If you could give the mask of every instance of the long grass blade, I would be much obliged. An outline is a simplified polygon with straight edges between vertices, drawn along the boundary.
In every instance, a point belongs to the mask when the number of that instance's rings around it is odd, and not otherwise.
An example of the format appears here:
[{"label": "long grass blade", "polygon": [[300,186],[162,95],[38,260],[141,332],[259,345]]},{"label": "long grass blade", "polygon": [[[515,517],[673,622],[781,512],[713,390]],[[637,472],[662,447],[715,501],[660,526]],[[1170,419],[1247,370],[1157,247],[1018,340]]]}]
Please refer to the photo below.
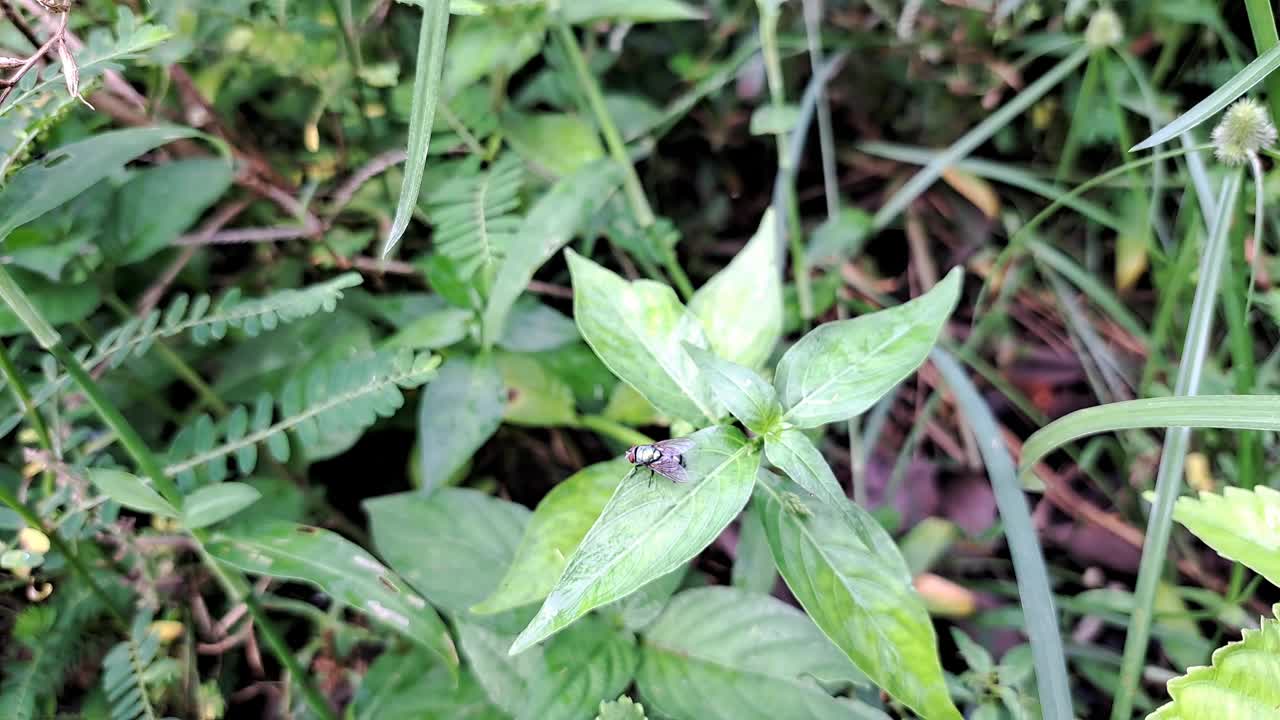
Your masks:
[{"label": "long grass blade", "polygon": [[1253,61],[1215,91],[1190,109],[1132,148],[1131,152],[1152,148],[1165,142],[1197,126],[1215,115],[1263,80],[1280,66],[1280,46],[1275,46]]},{"label": "long grass blade", "polygon": [[417,203],[425,168],[436,108],[440,99],[441,79],[449,15],[449,0],[424,0],[422,21],[419,33],[419,42],[409,129],[407,157],[401,193],[392,226],[382,248],[382,257],[387,257],[395,247],[407,229]]},{"label": "long grass blade", "polygon": [[961,410],[977,437],[984,439],[979,445],[993,488],[1013,562],[1021,602],[1031,646],[1043,717],[1055,720],[1068,720],[1074,717],[1068,677],[1052,591],[1045,562],[1031,518],[1028,503],[1017,478],[1013,461],[1003,443],[1000,430],[991,411],[959,363],[943,350],[935,349],[931,355],[932,361],[952,391]]}]

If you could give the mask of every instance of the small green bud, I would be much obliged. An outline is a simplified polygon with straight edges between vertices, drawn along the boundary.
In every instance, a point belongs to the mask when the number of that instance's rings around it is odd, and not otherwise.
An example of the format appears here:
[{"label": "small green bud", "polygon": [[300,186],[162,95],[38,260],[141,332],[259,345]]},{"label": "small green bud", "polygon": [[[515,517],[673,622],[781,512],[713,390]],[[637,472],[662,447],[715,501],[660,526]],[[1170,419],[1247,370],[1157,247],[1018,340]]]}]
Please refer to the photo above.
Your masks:
[{"label": "small green bud", "polygon": [[1123,23],[1120,18],[1112,9],[1104,7],[1093,14],[1086,29],[1084,36],[1087,45],[1094,50],[1115,46],[1122,41],[1124,33]]},{"label": "small green bud", "polygon": [[1274,144],[1277,139],[1277,131],[1263,105],[1253,99],[1244,99],[1237,102],[1226,111],[1219,123],[1214,129],[1211,136],[1217,158],[1228,165],[1242,165],[1260,149]]}]

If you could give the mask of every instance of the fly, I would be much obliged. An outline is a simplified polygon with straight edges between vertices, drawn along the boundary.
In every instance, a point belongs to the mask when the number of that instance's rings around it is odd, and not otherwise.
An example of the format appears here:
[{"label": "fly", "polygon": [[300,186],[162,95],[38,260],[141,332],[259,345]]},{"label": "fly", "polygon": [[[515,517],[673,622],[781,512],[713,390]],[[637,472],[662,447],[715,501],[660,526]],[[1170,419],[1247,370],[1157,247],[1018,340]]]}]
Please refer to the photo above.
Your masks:
[{"label": "fly", "polygon": [[674,438],[647,445],[632,446],[626,453],[626,460],[634,465],[628,477],[640,470],[646,469],[650,471],[650,484],[655,474],[659,474],[675,483],[689,482],[683,455],[694,447],[694,440],[687,438]]}]

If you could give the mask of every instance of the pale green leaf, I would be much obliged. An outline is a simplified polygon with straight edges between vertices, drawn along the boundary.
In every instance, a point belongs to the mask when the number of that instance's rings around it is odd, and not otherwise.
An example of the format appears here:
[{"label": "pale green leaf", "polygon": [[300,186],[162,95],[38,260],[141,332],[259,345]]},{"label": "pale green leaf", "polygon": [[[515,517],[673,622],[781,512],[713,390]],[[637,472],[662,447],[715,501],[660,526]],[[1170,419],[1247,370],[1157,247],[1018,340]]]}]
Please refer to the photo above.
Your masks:
[{"label": "pale green leaf", "polygon": [[696,292],[689,304],[689,310],[701,321],[711,348],[722,358],[753,369],[759,368],[769,357],[782,334],[783,310],[782,270],[774,211],[770,209],[765,214],[755,235],[730,263]]},{"label": "pale green leaf", "polygon": [[576,423],[575,399],[571,387],[547,368],[538,356],[525,354],[495,353],[495,359],[506,388],[507,400],[503,419],[508,423],[538,427],[572,425]]},{"label": "pale green leaf", "polygon": [[[446,97],[453,97],[466,88],[493,73],[499,73],[508,77],[518,71],[530,60],[539,54],[545,38],[545,29],[540,18],[534,18],[527,21],[515,21],[511,18],[498,22],[482,18],[460,18],[449,36],[449,50],[442,77],[443,92]],[[506,3],[513,6],[519,2]]]},{"label": "pale green leaf", "polygon": [[17,172],[0,190],[0,242],[16,228],[29,222],[72,199],[138,156],[155,148],[176,140],[194,137],[199,132],[189,128],[166,126],[156,126],[99,133],[88,138],[59,147]]},{"label": "pale green leaf", "polygon": [[773,387],[766,382],[753,370],[723,359],[696,346],[686,345],[686,350],[699,368],[703,378],[710,386],[714,397],[736,418],[745,426],[758,435],[767,435],[776,430],[779,425],[783,411]]},{"label": "pale green leaf", "polygon": [[775,383],[787,412],[783,419],[801,427],[811,427],[849,418],[863,412],[921,365],[936,342],[960,295],[962,272],[957,267],[928,292],[904,304],[848,320],[824,324],[806,335],[786,352],[777,367]]},{"label": "pale green leaf", "polygon": [[428,496],[417,493],[401,493],[366,500],[364,504],[376,548],[389,564],[434,604],[469,622],[491,626],[513,634],[528,620],[531,611],[487,617],[474,614],[468,609],[493,593],[513,557],[531,513],[524,507],[471,489],[443,487]]},{"label": "pale green leaf", "polygon": [[180,512],[141,478],[126,472],[118,470],[98,468],[88,469],[88,478],[97,489],[124,507],[141,512],[168,517],[178,517]]},{"label": "pale green leaf", "polygon": [[184,526],[190,529],[202,528],[219,522],[236,514],[261,498],[261,494],[254,486],[240,482],[225,482],[202,487],[189,494],[183,501],[182,521]]},{"label": "pale green leaf", "polygon": [[752,113],[749,125],[749,130],[752,135],[760,136],[765,135],[776,135],[790,133],[794,128],[800,115],[800,109],[798,105],[767,105],[759,107]]},{"label": "pale green leaf", "polygon": [[510,720],[507,715],[491,705],[472,673],[463,670],[458,676],[456,684],[444,666],[427,653],[416,647],[407,646],[386,648],[373,662],[363,676],[348,710],[350,720]]},{"label": "pale green leaf", "polygon": [[646,716],[642,705],[633,701],[630,697],[624,695],[613,701],[601,702],[597,713],[596,720],[646,720]]},{"label": "pale green leaf", "polygon": [[502,129],[511,145],[519,155],[534,166],[555,177],[566,176],[593,162],[603,158],[605,153],[597,131],[593,125],[574,113],[523,113],[509,111],[503,114]]},{"label": "pale green leaf", "polygon": [[116,191],[116,205],[108,247],[114,263],[127,264],[139,262],[170,246],[177,237],[193,225],[200,217],[229,187],[233,178],[233,166],[226,158],[192,158],[167,163],[140,171]]},{"label": "pale green leaf", "polygon": [[861,508],[848,501],[842,509],[788,491],[780,481],[762,475],[756,501],[776,563],[789,588],[816,624],[872,681],[927,720],[960,720],[961,716],[950,700],[941,668],[932,621],[913,588],[904,562],[886,532]]},{"label": "pale green leaf", "polygon": [[[97,283],[92,281],[76,284],[64,282],[51,282],[43,277],[14,267],[9,273],[21,288],[32,306],[48,324],[55,326],[78,322],[88,317],[101,304],[101,292]],[[0,304],[0,336],[22,335],[28,332],[27,326],[15,311],[6,304]]]},{"label": "pale green leaf", "polygon": [[648,280],[627,281],[603,267],[569,249],[567,256],[574,287],[574,314],[581,334],[597,355],[614,374],[637,390],[665,414],[703,427],[722,416],[707,384],[684,348],[684,343],[706,348],[707,340],[696,318],[683,307],[670,287]]},{"label": "pale green leaf", "polygon": [[778,575],[769,547],[768,540],[759,517],[760,512],[757,506],[751,504],[740,517],[738,543],[732,569],[731,578],[732,585],[755,593],[771,594],[776,586]]},{"label": "pale green leaf", "polygon": [[592,214],[601,207],[621,181],[621,175],[615,163],[602,161],[586,166],[557,182],[530,209],[515,236],[516,240],[514,247],[503,248],[503,256],[483,316],[483,337],[491,343],[505,334],[513,306],[538,269],[568,243]]},{"label": "pale green leaf", "polygon": [[271,522],[242,535],[217,535],[205,546],[210,555],[220,561],[251,573],[306,582],[316,585],[336,600],[366,614],[373,620],[401,634],[407,639],[436,654],[456,672],[458,657],[452,640],[440,617],[414,589],[361,548],[333,532],[314,527],[283,522]]},{"label": "pale green leaf", "polygon": [[493,594],[473,608],[475,612],[489,614],[525,605],[545,598],[562,574],[570,556],[596,520],[630,467],[623,459],[592,465],[574,474],[553,488],[537,505],[509,568]]},{"label": "pale green leaf", "polygon": [[684,591],[675,597],[654,625],[646,632],[637,686],[646,705],[659,717],[694,718],[701,720],[846,720],[852,718],[886,718],[883,714],[832,697],[818,682],[849,683],[864,680],[854,667],[802,612],[772,597],[729,587],[707,587]]},{"label": "pale green leaf", "polygon": [[642,3],[631,0],[571,0],[561,3],[561,17],[570,24],[587,23],[603,19],[635,22],[639,23],[705,19],[705,14],[683,0],[646,0]]},{"label": "pale green leaf", "polygon": [[804,433],[798,430],[787,430],[765,439],[765,458],[785,473],[794,482],[809,493],[834,508],[844,509],[849,506],[848,497],[819,451]]},{"label": "pale green leaf", "polygon": [[1280,585],[1280,492],[1265,486],[1258,486],[1252,491],[1227,485],[1221,495],[1201,491],[1198,499],[1184,497],[1178,498],[1173,517],[1204,542],[1227,559],[1241,563],[1264,577],[1274,585]]},{"label": "pale green leaf", "polygon": [[638,477],[622,483],[569,560],[566,568],[537,615],[516,640],[511,653],[519,653],[559,631],[590,610],[623,597],[684,564],[712,542],[739,513],[749,497],[759,463],[759,452],[734,428],[712,427],[691,435],[696,446],[684,455],[690,482],[680,485],[661,480],[651,485]]},{"label": "pale green leaf", "polygon": [[683,583],[690,567],[688,563],[675,570],[644,585],[640,589],[600,610],[603,616],[612,620],[613,624],[633,632],[640,632],[653,623],[661,614],[675,593]]},{"label": "pale green leaf", "polygon": [[[1260,630],[1244,629],[1242,640],[1217,649],[1213,654],[1211,667],[1194,667],[1186,674],[1168,681],[1168,691],[1173,700],[1148,716],[1148,720],[1209,720],[1215,718],[1231,718],[1235,720],[1273,720],[1277,715],[1276,707],[1280,707],[1280,622],[1272,618],[1263,618]],[[1278,605],[1272,613],[1280,612]]]},{"label": "pale green leaf", "polygon": [[506,392],[501,374],[492,355],[486,353],[479,355],[451,355],[439,369],[437,377],[422,394],[418,418],[418,437],[422,468],[422,489],[428,492],[441,485],[464,465],[472,456],[497,430],[501,423],[506,403]]},{"label": "pale green leaf", "polygon": [[474,312],[458,308],[444,307],[427,312],[408,324],[382,343],[384,348],[398,348],[403,347],[419,350],[445,348],[465,338]]}]

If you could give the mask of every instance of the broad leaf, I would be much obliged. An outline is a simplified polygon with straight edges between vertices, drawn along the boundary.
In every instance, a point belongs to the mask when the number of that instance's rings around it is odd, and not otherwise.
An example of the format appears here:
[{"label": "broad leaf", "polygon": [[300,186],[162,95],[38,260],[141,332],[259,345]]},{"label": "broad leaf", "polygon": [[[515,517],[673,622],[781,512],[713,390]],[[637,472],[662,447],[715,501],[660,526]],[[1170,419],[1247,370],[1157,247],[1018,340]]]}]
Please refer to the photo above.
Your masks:
[{"label": "broad leaf", "polygon": [[906,566],[889,536],[863,509],[846,501],[847,511],[788,491],[780,481],[762,475],[756,501],[774,559],[789,588],[820,629],[874,682],[927,720],[959,720],[961,716],[951,702],[941,668],[931,619],[913,588]]},{"label": "broad leaf", "polygon": [[812,495],[834,508],[845,509],[849,504],[847,496],[821,454],[805,434],[798,430],[787,430],[765,439],[765,454],[770,463],[782,470],[791,480]]},{"label": "broad leaf", "polygon": [[637,477],[622,483],[569,560],[566,568],[534,619],[519,636],[510,651],[516,654],[549,637],[592,609],[617,600],[681,566],[710,544],[741,510],[749,496],[759,464],[759,452],[735,429],[715,426],[691,435],[696,446],[684,455],[690,481],[680,486],[659,478],[653,485]]},{"label": "broad leaf", "polygon": [[772,386],[765,382],[755,371],[726,360],[698,347],[686,345],[686,350],[697,365],[717,401],[728,409],[731,414],[756,434],[767,436],[776,430],[780,422],[783,411]]},{"label": "broad leaf", "polygon": [[729,265],[710,279],[692,298],[688,308],[702,323],[712,350],[725,360],[751,368],[760,368],[769,357],[782,334],[783,308],[782,270],[774,211],[770,209],[765,214],[755,235]]},{"label": "broad leaf", "polygon": [[573,113],[521,113],[509,111],[503,114],[502,127],[507,139],[519,155],[536,168],[555,177],[566,176],[593,162],[603,158],[605,153],[595,126]]},{"label": "broad leaf", "polygon": [[653,623],[661,614],[684,581],[690,566],[686,564],[673,571],[648,583],[633,593],[599,610],[603,616],[612,620],[614,624],[632,632],[640,632]]},{"label": "broad leaf", "polygon": [[962,273],[957,267],[927,293],[901,305],[849,320],[824,324],[806,335],[786,352],[777,367],[775,383],[787,412],[783,419],[801,427],[812,427],[852,417],[864,411],[921,365],[934,345],[959,297]]},{"label": "broad leaf", "polygon": [[575,0],[561,4],[561,15],[564,20],[572,24],[587,23],[603,19],[636,22],[656,22],[705,19],[705,15],[693,6],[680,0],[648,0],[638,3],[633,0]]},{"label": "broad leaf", "polygon": [[456,685],[445,667],[427,653],[413,646],[402,648],[389,648],[381,653],[364,675],[349,708],[351,720],[508,720],[508,716],[489,704],[484,691],[471,672],[462,671],[458,677]]},{"label": "broad leaf", "polygon": [[442,348],[450,346],[466,337],[473,312],[458,308],[444,307],[427,312],[405,326],[385,341],[383,346],[389,348],[405,347],[417,350]]},{"label": "broad leaf", "polygon": [[500,426],[506,403],[506,392],[501,374],[491,353],[478,355],[451,355],[439,369],[437,377],[422,394],[418,418],[418,435],[422,466],[422,490],[429,493],[441,485],[464,465]]},{"label": "broad leaf", "polygon": [[635,644],[629,634],[622,633],[596,618],[589,618],[551,640],[545,647],[513,657],[506,653],[512,639],[479,626],[460,624],[459,634],[463,652],[492,701],[517,720],[576,720],[587,717],[596,709],[602,697],[614,697],[630,684],[637,664]]},{"label": "broad leaf", "polygon": [[202,487],[188,495],[183,502],[182,520],[185,527],[192,529],[202,528],[217,523],[234,515],[260,499],[262,495],[256,488],[249,484],[238,482],[225,482]]},{"label": "broad leaf", "polygon": [[472,609],[476,612],[488,614],[526,605],[546,597],[562,573],[570,556],[596,520],[630,467],[629,463],[619,459],[590,466],[576,473],[552,489],[537,505],[509,568],[493,594]]},{"label": "broad leaf", "polygon": [[1227,486],[1221,495],[1201,491],[1198,499],[1183,497],[1178,499],[1174,512],[1174,518],[1223,557],[1242,564],[1263,576],[1274,585],[1280,585],[1280,519],[1280,492],[1265,486],[1258,486],[1253,491]]},{"label": "broad leaf", "polygon": [[753,504],[740,517],[738,542],[732,568],[731,582],[734,587],[761,594],[771,594],[776,586],[778,575],[759,514],[759,507]]},{"label": "broad leaf", "polygon": [[492,593],[510,562],[531,513],[524,507],[471,489],[441,488],[429,496],[413,493],[402,493],[369,499],[364,504],[376,548],[389,564],[434,604],[470,622],[496,626],[511,633],[517,631],[529,617],[531,612],[487,618],[472,614],[468,609]]},{"label": "broad leaf", "polygon": [[507,401],[503,418],[508,423],[538,427],[574,425],[577,421],[574,395],[571,387],[548,369],[537,356],[525,354],[496,353],[496,362],[506,388]]},{"label": "broad leaf", "polygon": [[96,134],[87,139],[65,145],[50,152],[41,159],[22,168],[0,189],[0,242],[16,228],[65,203],[140,155],[172,141],[197,136],[199,132],[188,128],[160,126],[128,129]]},{"label": "broad leaf", "polygon": [[306,582],[316,585],[333,598],[365,613],[372,619],[438,655],[456,672],[458,659],[452,639],[439,616],[412,588],[363,549],[333,532],[309,526],[283,522],[272,522],[255,529],[250,533],[235,536],[217,535],[206,546],[209,554],[220,561],[251,573]]},{"label": "broad leaf", "polygon": [[816,681],[849,683],[864,680],[848,660],[803,613],[775,598],[729,587],[708,587],[684,591],[675,597],[656,623],[646,631],[637,683],[644,704],[660,717],[738,720],[770,720],[783,717],[793,720],[846,720],[850,718],[885,718],[882,714],[833,697]]},{"label": "broad leaf", "polygon": [[497,341],[497,345],[502,349],[514,352],[538,352],[556,349],[577,341],[579,337],[575,322],[558,311],[530,298],[526,298],[522,301],[517,301],[511,309],[510,318],[504,333]]},{"label": "broad leaf", "polygon": [[504,336],[513,306],[537,270],[569,242],[592,213],[598,210],[621,181],[621,175],[616,165],[609,161],[601,161],[584,167],[560,180],[537,201],[529,211],[515,236],[515,246],[502,249],[504,253],[482,319],[484,339],[490,343]]},{"label": "broad leaf", "polygon": [[[1187,674],[1168,681],[1167,685],[1172,701],[1148,716],[1148,720],[1203,720],[1209,718],[1230,718],[1238,720],[1262,720],[1276,717],[1276,709],[1280,705],[1280,622],[1272,618],[1263,618],[1260,630],[1244,629],[1242,640],[1217,649],[1213,654],[1212,666],[1191,668]],[[1280,614],[1280,606],[1275,606],[1272,614]]]},{"label": "broad leaf", "polygon": [[140,171],[118,189],[110,244],[107,249],[113,262],[120,264],[134,263],[145,259],[166,248],[183,232],[192,226],[199,218],[229,187],[233,178],[233,167],[227,159],[194,158],[167,163]]},{"label": "broad leaf", "polygon": [[663,413],[701,427],[717,420],[722,414],[714,400],[710,388],[685,350],[684,343],[706,348],[707,340],[696,318],[685,310],[670,287],[648,280],[627,281],[569,249],[567,256],[574,287],[574,314],[581,334],[597,355],[619,378],[631,385]]},{"label": "broad leaf", "polygon": [[141,478],[120,470],[94,468],[88,470],[88,476],[93,485],[117,503],[132,510],[168,517],[178,517],[180,512]]},{"label": "broad leaf", "polygon": [[[39,275],[15,268],[9,272],[22,289],[34,308],[50,325],[57,326],[81,321],[88,317],[101,304],[101,292],[96,282],[90,281],[78,284],[63,282],[52,282]],[[23,320],[6,304],[0,304],[0,336],[22,335],[29,332]]]}]

